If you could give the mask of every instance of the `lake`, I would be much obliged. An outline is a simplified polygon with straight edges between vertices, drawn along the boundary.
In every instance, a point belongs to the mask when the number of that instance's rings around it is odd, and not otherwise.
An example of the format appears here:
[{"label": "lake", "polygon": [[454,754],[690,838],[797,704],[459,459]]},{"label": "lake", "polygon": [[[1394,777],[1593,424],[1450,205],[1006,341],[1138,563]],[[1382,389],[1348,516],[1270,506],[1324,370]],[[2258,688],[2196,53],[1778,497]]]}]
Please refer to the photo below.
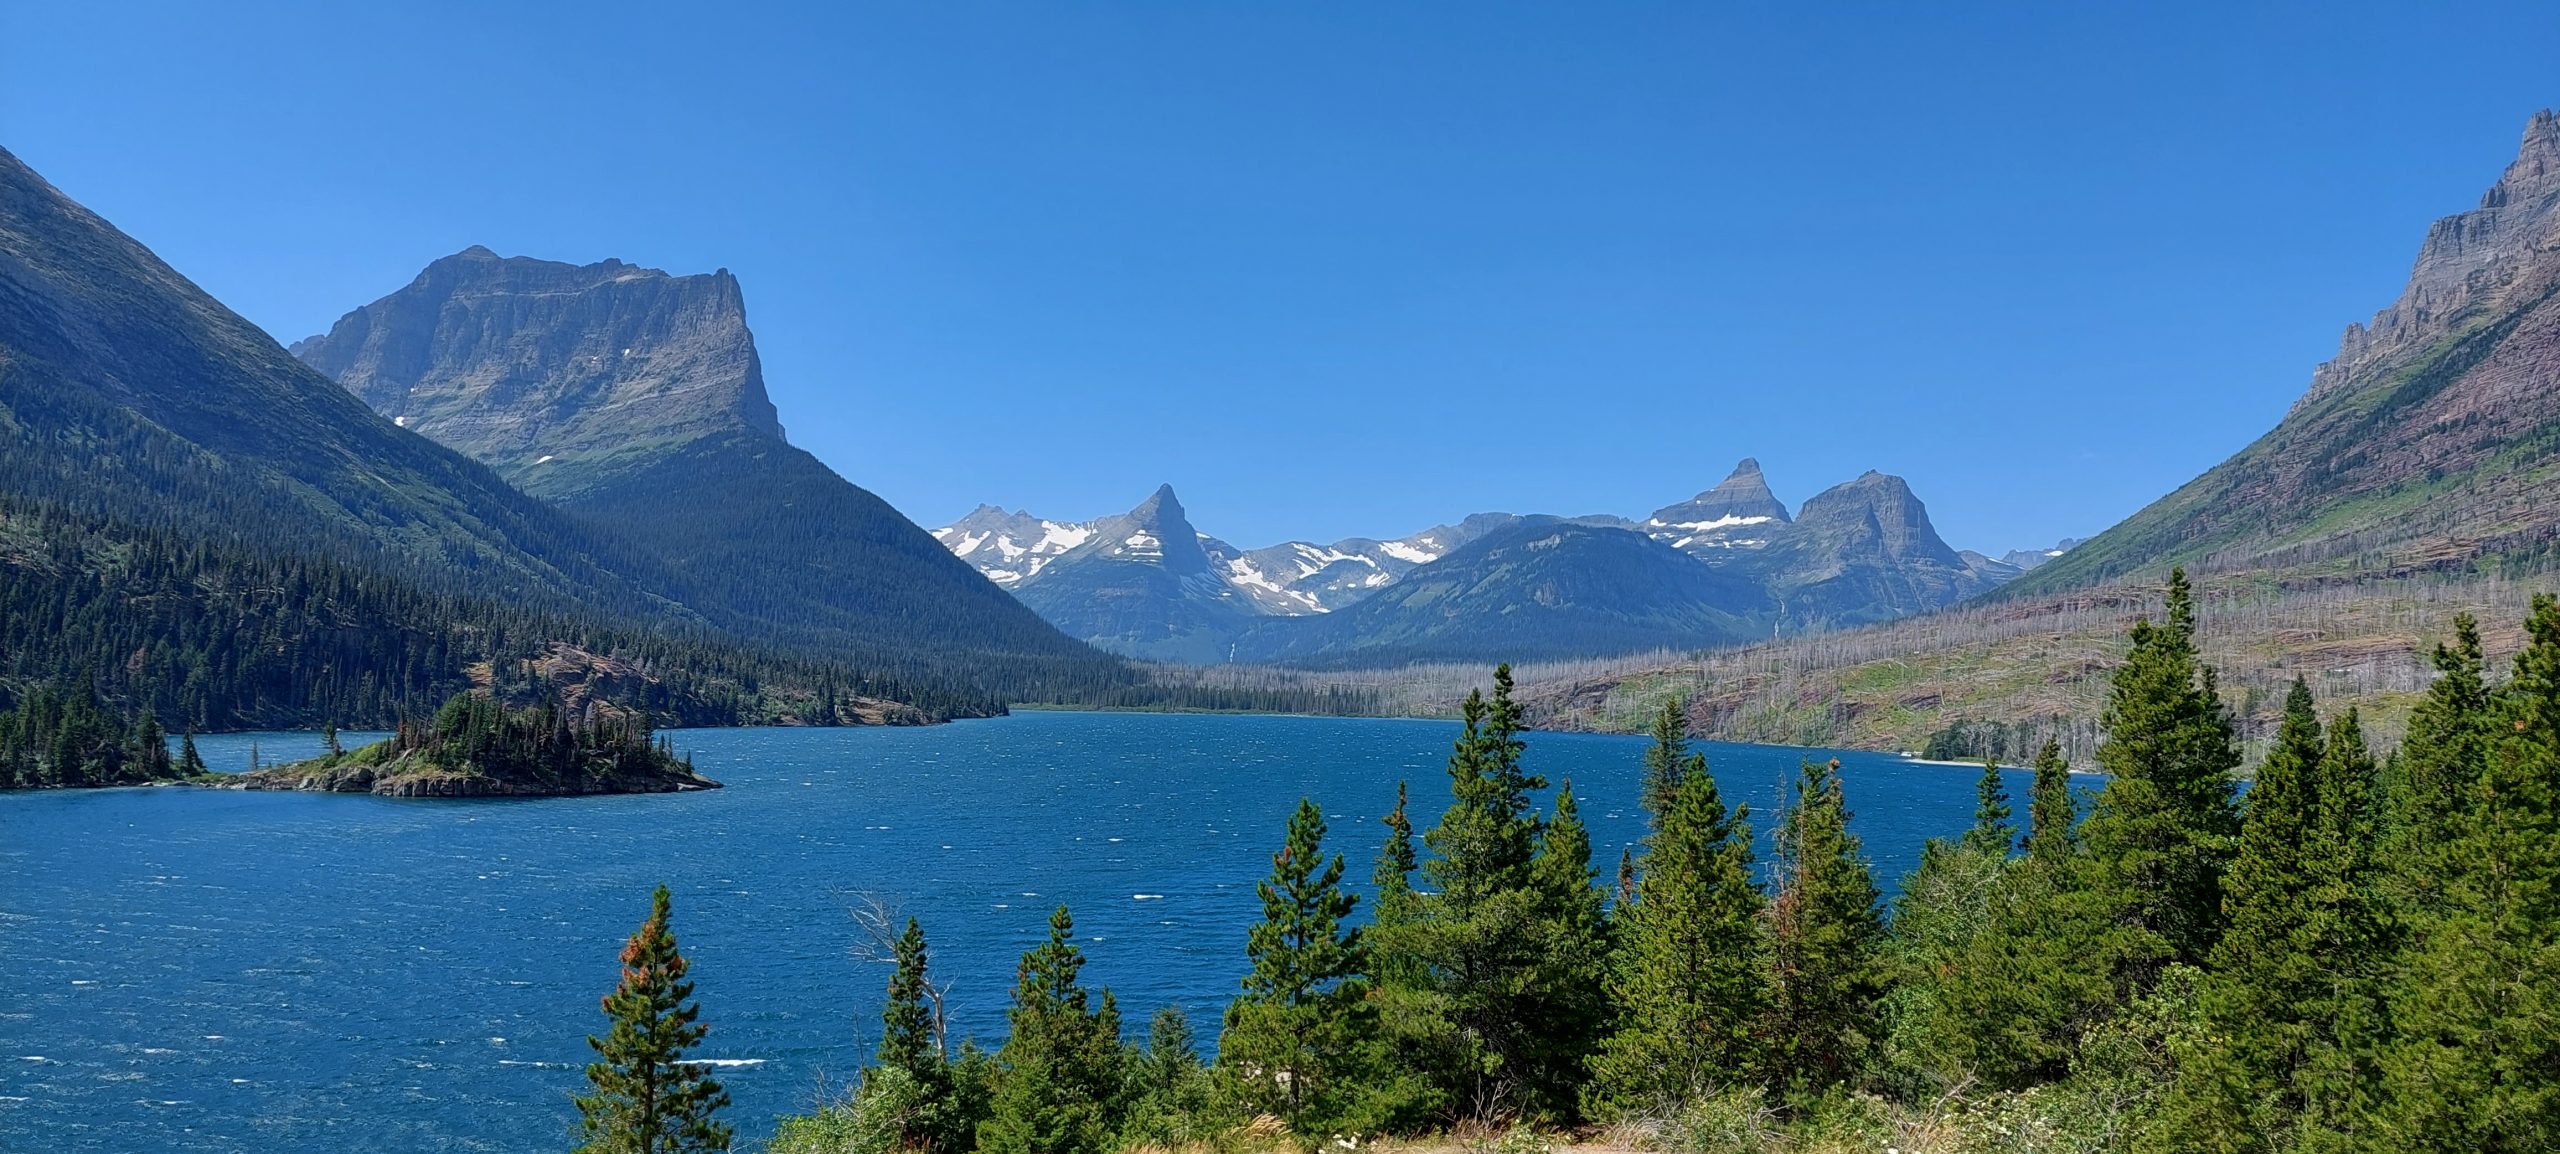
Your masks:
[{"label": "lake", "polygon": [[[1183,1004],[1205,1038],[1245,969],[1241,945],[1287,814],[1303,794],[1332,814],[1330,842],[1365,884],[1398,779],[1411,780],[1418,828],[1445,807],[1451,722],[1286,717],[1023,712],[1011,717],[915,729],[675,730],[674,743],[729,788],[704,794],[457,802],[160,788],[0,794],[0,1149],[299,1152],[568,1149],[600,999],[616,979],[618,946],[646,914],[650,887],[666,881],[711,1034],[699,1055],[720,1060],[742,1140],[853,1078],[873,1047],[887,965],[860,957],[851,907],[873,894],[923,919],[935,977],[953,982],[954,1034],[997,1039],[1015,963],[1060,901],[1072,906],[1089,984],[1112,986],[1133,1030],[1163,1003]],[[1915,862],[1923,839],[1970,823],[1975,770],[1839,752],[1855,821],[1886,887]],[[1604,877],[1643,829],[1635,804],[1642,738],[1531,734],[1525,762],[1534,773],[1574,780]],[[1765,836],[1771,804],[1809,750],[1703,743],[1727,800],[1749,800]],[[318,735],[266,733],[198,739],[217,770],[316,753]],[[2023,814],[2024,773],[2008,781]]]}]

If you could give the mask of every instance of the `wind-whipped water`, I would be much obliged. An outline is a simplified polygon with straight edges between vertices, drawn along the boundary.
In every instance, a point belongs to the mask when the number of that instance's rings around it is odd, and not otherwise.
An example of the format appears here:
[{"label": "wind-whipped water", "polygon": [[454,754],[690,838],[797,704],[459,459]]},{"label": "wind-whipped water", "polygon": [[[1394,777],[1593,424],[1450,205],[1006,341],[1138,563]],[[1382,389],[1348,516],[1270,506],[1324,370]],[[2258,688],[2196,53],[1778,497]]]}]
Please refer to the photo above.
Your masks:
[{"label": "wind-whipped water", "polygon": [[[1039,712],[921,729],[677,730],[673,739],[724,791],[573,799],[446,801],[168,787],[0,794],[0,1150],[295,1152],[566,1149],[619,945],[645,916],[650,888],[665,881],[710,1033],[702,1050],[736,1102],[728,1117],[749,1140],[853,1079],[874,1045],[887,965],[864,957],[851,908],[871,895],[921,919],[960,1035],[997,1042],[1014,967],[1061,901],[1072,906],[1088,986],[1111,986],[1134,1033],[1160,1004],[1182,1004],[1207,1039],[1244,969],[1243,941],[1286,818],[1302,795],[1323,804],[1348,877],[1365,887],[1398,779],[1411,781],[1415,824],[1426,829],[1449,799],[1444,768],[1454,723],[1365,719]],[[1957,833],[1971,821],[1974,772],[1840,752],[1855,822],[1888,890],[1930,835]],[[1604,881],[1644,826],[1635,804],[1642,738],[1530,734],[1525,765],[1553,781],[1572,778]],[[1763,837],[1801,758],[1833,752],[1705,743],[1726,798],[1750,802]],[[225,771],[317,753],[316,733],[200,737],[207,762]]]}]

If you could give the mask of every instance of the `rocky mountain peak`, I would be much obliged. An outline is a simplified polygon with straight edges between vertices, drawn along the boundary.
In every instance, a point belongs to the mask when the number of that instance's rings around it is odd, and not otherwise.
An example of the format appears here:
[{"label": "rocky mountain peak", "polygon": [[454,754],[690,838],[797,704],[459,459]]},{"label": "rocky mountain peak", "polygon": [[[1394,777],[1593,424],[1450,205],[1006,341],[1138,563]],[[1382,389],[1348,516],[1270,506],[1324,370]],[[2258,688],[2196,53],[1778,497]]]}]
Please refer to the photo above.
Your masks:
[{"label": "rocky mountain peak", "polygon": [[2366,324],[2349,324],[2336,357],[2316,368],[2311,386],[2293,408],[2296,413],[2350,386],[2367,369],[2413,347],[2429,344],[2450,331],[2473,305],[2496,302],[2521,280],[2541,281],[2523,274],[2536,267],[2548,267],[2560,249],[2560,114],[2544,109],[2529,121],[2516,157],[2474,210],[2437,220],[2430,228],[2401,297]]},{"label": "rocky mountain peak", "polygon": [[707,438],[740,432],[780,439],[784,433],[764,385],[739,283],[726,270],[682,277],[612,259],[584,265],[500,255],[477,245],[429,264],[409,285],[340,319],[327,334],[295,343],[292,353],[400,424],[489,463],[522,488],[552,495],[579,491],[613,468]]},{"label": "rocky mountain peak", "polygon": [[1870,470],[1856,479],[1821,492],[1806,501],[1796,523],[1808,538],[1819,540],[1829,549],[1842,555],[1870,555],[1898,561],[1922,560],[1960,569],[1963,560],[1937,535],[1924,506],[1901,477]]},{"label": "rocky mountain peak", "polygon": [[1212,564],[1171,485],[1165,484],[1127,513],[1095,524],[1090,540],[1071,551],[1071,555],[1104,557],[1120,560],[1156,563],[1173,573],[1188,575],[1208,572]]},{"label": "rocky mountain peak", "polygon": [[[1766,482],[1757,460],[1745,457],[1722,482],[1686,501],[1657,510],[1646,524],[1647,531],[1659,536],[1666,532],[1675,532],[1677,536],[1721,535],[1752,526],[1789,522],[1788,508],[1774,496]],[[1689,548],[1687,544],[1674,544],[1679,548]]]}]

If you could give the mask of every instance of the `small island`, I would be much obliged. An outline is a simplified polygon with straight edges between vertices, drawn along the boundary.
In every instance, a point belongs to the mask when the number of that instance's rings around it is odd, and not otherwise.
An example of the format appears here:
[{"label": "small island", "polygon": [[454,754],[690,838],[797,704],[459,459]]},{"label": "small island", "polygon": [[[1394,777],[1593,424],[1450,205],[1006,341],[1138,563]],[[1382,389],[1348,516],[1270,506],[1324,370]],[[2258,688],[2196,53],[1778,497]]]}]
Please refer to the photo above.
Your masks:
[{"label": "small island", "polygon": [[720,788],[721,783],[702,776],[663,739],[654,737],[646,717],[634,714],[582,715],[550,700],[522,709],[469,693],[449,700],[428,723],[403,722],[391,739],[309,760],[199,781],[218,788],[363,793],[404,797],[535,797],[674,792]]}]

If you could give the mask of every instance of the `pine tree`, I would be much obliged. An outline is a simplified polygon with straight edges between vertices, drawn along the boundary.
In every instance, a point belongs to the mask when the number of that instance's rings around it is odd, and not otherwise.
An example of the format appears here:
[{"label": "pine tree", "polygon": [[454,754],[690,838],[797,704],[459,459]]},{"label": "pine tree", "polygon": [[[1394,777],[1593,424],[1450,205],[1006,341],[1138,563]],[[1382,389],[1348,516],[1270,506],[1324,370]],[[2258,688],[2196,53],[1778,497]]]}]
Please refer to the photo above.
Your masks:
[{"label": "pine tree", "polygon": [[2027,857],[2053,866],[2068,861],[2077,850],[2077,803],[2071,791],[2068,765],[2056,740],[2049,738],[2035,759],[2030,809],[2030,826],[2025,845]]},{"label": "pine tree", "polygon": [[2560,1149],[2560,1031],[2551,1027],[2552,1008],[2560,1005],[2560,602],[2538,594],[2495,732],[2442,852],[2432,856],[2448,869],[2438,910],[2420,910],[2406,959],[2391,985],[2391,1021],[2397,1034],[2382,1061],[2385,1087],[2376,1112],[2388,1148],[2423,1151],[2521,1152]]},{"label": "pine tree", "polygon": [[2229,927],[2213,951],[2202,992],[2203,1013],[2214,1028],[2214,1044],[2183,1066],[2162,1119],[2145,1138],[2152,1149],[2258,1151],[2278,1149],[2278,1137],[2306,1112],[2294,1080],[2319,1023],[2304,1016],[2320,999],[2321,959],[2310,956],[2313,891],[2323,823],[2330,817],[2322,802],[2325,746],[2309,686],[2298,677],[2289,691],[2277,741],[2261,765],[2248,792],[2241,838],[2223,890]]},{"label": "pine tree", "polygon": [[1140,1147],[1176,1148],[1208,1138],[1219,1123],[1211,1076],[1201,1060],[1187,1015],[1179,1005],[1162,1006],[1151,1020],[1147,1043],[1130,1064],[1130,1118],[1121,1135],[1123,1148]]},{"label": "pine tree", "polygon": [[207,767],[197,748],[192,727],[184,730],[178,768],[182,775],[190,777],[199,776],[207,772]]},{"label": "pine tree", "polygon": [[683,1059],[687,1050],[701,1043],[707,1033],[693,999],[694,985],[685,979],[689,968],[670,929],[670,894],[663,884],[653,893],[651,914],[621,951],[622,979],[602,1005],[613,1024],[606,1038],[588,1038],[601,1059],[586,1070],[595,1093],[577,1098],[584,1132],[579,1154],[673,1154],[728,1150],[732,1132],[714,1116],[730,1102],[721,1086]]},{"label": "pine tree", "polygon": [[2402,921],[2423,921],[2440,913],[2445,898],[2443,882],[2461,870],[2462,862],[2447,859],[2449,848],[2463,828],[2474,793],[2497,735],[2496,703],[2486,681],[2484,656],[2476,621],[2468,614],[2456,615],[2453,645],[2438,644],[2431,659],[2438,675],[2411,714],[2406,735],[2387,772],[2383,837],[2390,870],[2389,889]]},{"label": "pine tree", "polygon": [[1965,838],[1966,847],[1977,851],[2006,856],[2015,837],[2010,802],[1996,760],[1986,758],[1982,775],[1977,783],[1977,806],[1974,823]]},{"label": "pine tree", "polygon": [[2219,698],[2213,672],[2196,661],[2192,594],[2182,569],[2172,573],[2164,625],[2138,620],[2131,631],[2131,652],[2113,679],[2098,760],[2110,776],[2081,832],[2090,868],[2087,889],[2103,936],[2091,945],[2104,959],[2123,1001],[2148,990],[2167,964],[2202,965],[2222,931],[2222,880],[2239,828],[2231,777],[2240,757],[2232,723]]},{"label": "pine tree", "polygon": [[1382,820],[1389,831],[1373,870],[1372,883],[1375,894],[1370,935],[1374,975],[1380,986],[1411,988],[1426,980],[1425,965],[1409,948],[1409,929],[1419,913],[1419,899],[1411,883],[1418,864],[1411,821],[1407,815],[1407,784],[1399,781],[1395,808]]},{"label": "pine tree", "polygon": [[1097,1011],[1076,979],[1085,959],[1072,942],[1073,922],[1062,904],[1050,919],[1048,940],[1023,955],[1008,1015],[1011,1033],[996,1057],[1001,1068],[989,1118],[978,1126],[977,1146],[985,1154],[1097,1154],[1106,1149],[1113,1133],[1112,1105],[1118,1100],[1120,1055],[1115,1013],[1106,990],[1103,1007]]},{"label": "pine tree", "polygon": [[1421,896],[1419,914],[1409,935],[1462,1052],[1440,1056],[1440,1069],[1463,1110],[1478,1117],[1514,1116],[1528,1104],[1532,1088],[1524,1080],[1535,969],[1543,956],[1535,930],[1539,908],[1532,875],[1541,824],[1532,810],[1530,793],[1546,784],[1520,767],[1522,717],[1511,699],[1512,679],[1507,664],[1497,668],[1492,699],[1472,692],[1462,707],[1463,730],[1448,764],[1454,801],[1425,839],[1435,855],[1421,867],[1436,892]]},{"label": "pine tree", "polygon": [[1792,805],[1782,817],[1778,833],[1778,888],[1768,908],[1769,963],[1768,1027],[1772,1080],[1791,1095],[1810,1096],[1849,1081],[1877,1035],[1876,1001],[1881,993],[1879,896],[1857,836],[1848,831],[1849,814],[1836,760],[1824,765],[1805,761]]},{"label": "pine tree", "polygon": [[1445,1106],[1452,1069],[1474,1059],[1474,1053],[1448,1017],[1449,999],[1436,985],[1427,954],[1432,936],[1421,897],[1411,883],[1418,864],[1407,807],[1407,787],[1399,782],[1395,807],[1383,820],[1389,831],[1373,870],[1374,901],[1371,923],[1365,936],[1373,982],[1370,995],[1381,1036],[1381,1060],[1369,1073],[1372,1104],[1380,1129],[1408,1130],[1421,1126]]},{"label": "pine tree", "polygon": [[1552,818],[1541,829],[1530,875],[1536,903],[1534,933],[1539,955],[1529,976],[1519,1071],[1531,1108],[1553,1119],[1570,1120],[1576,1113],[1589,1064],[1611,1023],[1611,1005],[1601,978],[1609,969],[1612,942],[1605,894],[1592,867],[1590,839],[1569,780],[1559,786]]},{"label": "pine tree", "polygon": [[1684,699],[1671,699],[1664,702],[1656,713],[1650,733],[1653,743],[1647,750],[1643,763],[1640,798],[1651,824],[1658,825],[1667,811],[1678,785],[1693,773],[1703,772],[1704,756],[1688,750],[1689,730]]},{"label": "pine tree", "polygon": [[1607,974],[1608,989],[1621,1015],[1592,1064],[1596,1112],[1654,1114],[1746,1080],[1755,1071],[1754,1034],[1762,1012],[1761,893],[1752,879],[1753,851],[1747,806],[1728,811],[1703,764],[1693,763],[1677,782],[1657,827],[1649,836],[1633,898],[1618,913],[1620,947]]},{"label": "pine tree", "polygon": [[940,1062],[941,1042],[928,981],[926,944],[918,920],[912,917],[892,946],[894,969],[888,985],[883,1014],[883,1036],[875,1058],[881,1064],[899,1066],[920,1074]]},{"label": "pine tree", "polygon": [[1246,951],[1250,964],[1241,995],[1230,1005],[1219,1058],[1246,1109],[1279,1117],[1301,1144],[1311,1147],[1329,1135],[1363,1130],[1373,1121],[1362,1112],[1363,1076],[1374,1060],[1377,1040],[1376,1009],[1367,1001],[1366,952],[1360,931],[1344,924],[1357,899],[1341,889],[1343,859],[1323,857],[1324,816],[1312,800],[1303,800],[1289,821],[1285,845],[1274,857],[1271,876],[1258,886],[1265,916],[1249,932]]}]

